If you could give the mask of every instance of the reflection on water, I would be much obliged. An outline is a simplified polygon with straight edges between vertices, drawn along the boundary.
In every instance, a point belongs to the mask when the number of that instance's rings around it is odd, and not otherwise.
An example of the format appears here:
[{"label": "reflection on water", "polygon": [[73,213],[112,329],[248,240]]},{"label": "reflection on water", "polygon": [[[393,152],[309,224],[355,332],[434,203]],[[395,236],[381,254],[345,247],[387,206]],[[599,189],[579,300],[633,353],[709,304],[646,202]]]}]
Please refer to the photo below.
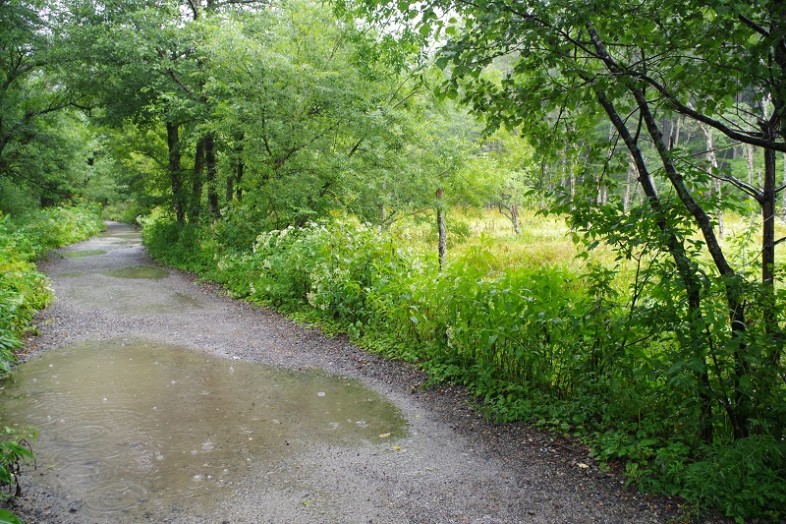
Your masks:
[{"label": "reflection on water", "polygon": [[90,342],[57,350],[21,366],[0,394],[7,415],[3,423],[37,427],[40,435],[34,446],[42,482],[50,483],[53,491],[78,504],[82,515],[98,517],[145,515],[187,507],[214,507],[232,488],[234,481],[261,463],[274,464],[289,454],[307,450],[318,442],[348,446],[405,436],[406,423],[396,406],[354,380],[326,376],[321,373],[280,370],[253,363],[221,359],[185,349],[136,341]]}]

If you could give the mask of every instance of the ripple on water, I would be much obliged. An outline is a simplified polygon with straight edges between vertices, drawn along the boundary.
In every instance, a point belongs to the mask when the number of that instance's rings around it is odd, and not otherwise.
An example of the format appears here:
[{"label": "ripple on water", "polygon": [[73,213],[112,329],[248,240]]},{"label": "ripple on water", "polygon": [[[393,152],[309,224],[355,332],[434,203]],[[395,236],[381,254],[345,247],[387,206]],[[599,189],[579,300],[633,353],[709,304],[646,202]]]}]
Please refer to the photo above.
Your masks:
[{"label": "ripple on water", "polygon": [[142,507],[150,498],[149,490],[144,485],[134,479],[115,478],[108,476],[104,478],[97,478],[95,488],[85,495],[83,499],[85,508],[89,513],[95,515],[125,512],[137,507]]},{"label": "ripple on water", "polygon": [[[74,446],[90,446],[109,435],[110,431],[109,425],[97,423],[88,423],[86,424],[78,423],[69,425],[67,429],[59,431],[61,434],[60,439],[65,443]],[[80,421],[83,419],[75,419]]]},{"label": "ripple on water", "polygon": [[397,407],[355,381],[314,373],[297,373],[246,362],[221,359],[180,348],[137,341],[85,343],[50,352],[19,367],[13,380],[0,393],[0,400],[6,407],[6,423],[38,426],[40,437],[34,444],[39,462],[47,467],[29,481],[43,483],[68,500],[84,501],[79,513],[89,518],[136,522],[144,516],[175,506],[197,510],[214,508],[226,497],[220,486],[233,483],[254,468],[270,468],[291,454],[309,449],[319,442],[342,446],[355,446],[389,441],[406,435],[406,423]]}]

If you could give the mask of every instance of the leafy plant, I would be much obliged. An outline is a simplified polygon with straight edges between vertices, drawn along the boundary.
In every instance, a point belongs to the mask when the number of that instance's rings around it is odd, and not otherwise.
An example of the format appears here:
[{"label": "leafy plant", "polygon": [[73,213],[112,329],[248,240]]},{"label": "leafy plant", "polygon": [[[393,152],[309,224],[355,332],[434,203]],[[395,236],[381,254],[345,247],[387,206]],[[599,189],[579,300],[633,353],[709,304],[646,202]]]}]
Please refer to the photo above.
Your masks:
[{"label": "leafy plant", "polygon": [[52,249],[89,237],[102,229],[104,225],[100,222],[98,207],[51,208],[30,213],[20,218],[0,214],[0,375],[7,374],[14,361],[13,350],[21,345],[21,336],[29,329],[31,321],[36,312],[49,304],[53,296],[46,276],[36,270],[34,260]]},{"label": "leafy plant", "polygon": [[21,470],[21,464],[34,461],[34,457],[30,443],[26,438],[19,438],[16,431],[9,428],[4,428],[2,437],[0,440],[0,501],[4,501],[17,496],[21,495],[21,488],[19,484],[19,477]]}]

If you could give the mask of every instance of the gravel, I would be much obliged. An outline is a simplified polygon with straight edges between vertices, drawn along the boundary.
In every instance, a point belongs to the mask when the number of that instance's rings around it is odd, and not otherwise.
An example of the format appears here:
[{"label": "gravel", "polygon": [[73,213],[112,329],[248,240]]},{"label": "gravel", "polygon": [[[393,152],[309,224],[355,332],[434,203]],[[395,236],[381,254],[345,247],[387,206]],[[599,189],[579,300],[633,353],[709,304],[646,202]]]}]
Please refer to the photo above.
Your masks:
[{"label": "gravel", "polygon": [[[103,272],[130,267],[156,265],[130,234],[132,227],[110,222],[106,234],[66,249],[71,250],[106,250],[104,255],[76,257],[53,254],[39,266],[51,277],[58,300],[38,316],[39,336],[29,339],[22,355],[23,362],[49,350],[79,342],[133,337],[186,347],[226,358],[253,361],[290,369],[316,369],[357,379],[395,403],[409,422],[409,435],[395,443],[345,448],[325,445],[260,467],[228,489],[219,506],[206,513],[182,506],[159,516],[118,514],[101,517],[84,515],[79,501],[69,501],[60,493],[44,487],[37,478],[54,473],[26,469],[22,478],[23,495],[12,506],[27,523],[141,522],[199,523],[316,522],[457,523],[647,523],[683,521],[677,500],[641,495],[624,486],[622,478],[599,470],[583,445],[522,424],[495,425],[485,421],[471,398],[460,388],[450,386],[424,387],[426,376],[409,364],[391,361],[352,346],[344,337],[328,338],[318,331],[293,323],[280,315],[227,297],[219,287],[173,269],[160,279],[111,278]],[[714,516],[704,522],[725,522]]]}]

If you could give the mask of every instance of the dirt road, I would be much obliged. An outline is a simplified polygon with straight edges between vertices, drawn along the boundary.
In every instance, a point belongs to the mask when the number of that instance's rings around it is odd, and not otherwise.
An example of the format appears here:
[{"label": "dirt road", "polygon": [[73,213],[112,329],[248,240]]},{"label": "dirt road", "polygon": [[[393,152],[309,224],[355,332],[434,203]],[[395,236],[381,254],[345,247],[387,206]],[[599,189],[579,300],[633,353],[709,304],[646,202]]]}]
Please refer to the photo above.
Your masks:
[{"label": "dirt road", "polygon": [[[407,423],[402,437],[384,435],[351,443],[313,442],[287,454],[272,453],[248,460],[249,466],[232,473],[212,490],[209,504],[189,504],[183,500],[156,505],[157,491],[141,486],[143,503],[110,511],[93,511],[70,483],[60,461],[25,468],[22,484],[24,492],[16,507],[27,523],[151,522],[194,523],[326,522],[369,523],[628,523],[663,522],[674,515],[671,502],[639,496],[623,488],[621,481],[598,470],[584,450],[520,425],[498,427],[484,423],[460,390],[422,388],[424,378],[417,370],[370,355],[341,340],[328,339],[316,331],[301,327],[277,315],[225,297],[213,286],[196,283],[191,276],[155,266],[142,248],[138,234],[129,226],[111,223],[103,236],[69,247],[40,266],[52,279],[57,301],[40,315],[41,335],[31,340],[24,359],[33,363],[65,348],[123,345],[127,341],[181,348],[199,355],[240,363],[253,362],[290,370],[315,370],[356,380],[394,404]],[[144,445],[139,450],[130,446],[115,452],[154,469],[154,457],[147,461]],[[41,428],[40,445],[44,447],[49,429]],[[179,426],[178,417],[172,418],[172,428]]]}]

